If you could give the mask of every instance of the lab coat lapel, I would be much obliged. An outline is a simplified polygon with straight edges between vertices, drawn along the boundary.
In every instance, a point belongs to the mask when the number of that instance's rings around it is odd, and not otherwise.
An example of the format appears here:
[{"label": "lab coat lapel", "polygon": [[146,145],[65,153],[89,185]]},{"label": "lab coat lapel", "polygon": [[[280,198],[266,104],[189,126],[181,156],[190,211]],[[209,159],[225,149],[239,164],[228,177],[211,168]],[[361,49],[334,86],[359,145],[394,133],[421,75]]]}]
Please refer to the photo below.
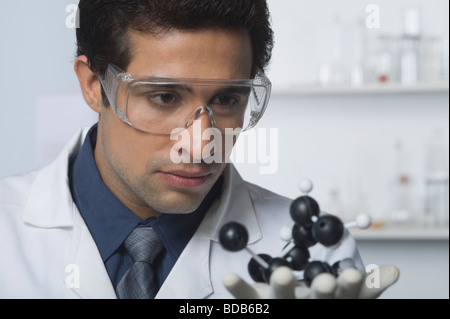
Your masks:
[{"label": "lab coat lapel", "polygon": [[249,236],[248,244],[251,244],[261,239],[262,235],[255,212],[252,199],[248,189],[248,185],[242,178],[233,165],[229,164],[225,170],[226,181],[223,189],[224,191],[220,199],[220,206],[209,216],[211,220],[207,220],[209,229],[211,230],[210,237],[213,241],[219,242],[219,233],[222,226],[231,221],[240,223],[246,226]]},{"label": "lab coat lapel", "polygon": [[210,295],[213,291],[209,276],[210,240],[206,237],[202,237],[191,240],[178,259],[158,293],[156,299],[201,299]]},{"label": "lab coat lapel", "polygon": [[[73,239],[69,254],[68,265],[75,265],[79,275],[79,285],[72,288],[80,297],[90,299],[113,299],[117,298],[113,287],[97,247],[84,221],[78,212],[74,217]],[[74,204],[73,210],[78,210]]]},{"label": "lab coat lapel", "polygon": [[66,229],[72,237],[65,269],[61,269],[60,277],[62,281],[66,281],[66,285],[70,287],[71,282],[67,282],[69,275],[78,275],[72,272],[76,270],[79,274],[79,278],[74,278],[72,289],[82,298],[112,298],[116,297],[102,260],[94,241],[77,208],[72,198],[69,185],[68,172],[70,159],[77,153],[84,141],[88,129],[84,129],[69,142],[55,161],[38,172],[32,187],[22,215],[22,221],[40,228],[57,228]]},{"label": "lab coat lapel", "polygon": [[72,227],[73,223],[73,214],[72,209],[73,201],[70,191],[68,173],[70,158],[76,154],[80,148],[86,135],[86,131],[82,131],[71,140],[62,151],[55,161],[40,170],[37,174],[32,185],[25,207],[22,214],[22,219],[24,222],[38,227],[45,228]]},{"label": "lab coat lapel", "polygon": [[225,178],[221,197],[212,204],[204,219],[191,240],[180,256],[177,262],[155,298],[163,298],[198,299],[207,297],[214,293],[210,275],[211,241],[218,241],[218,234],[222,225],[230,221],[235,221],[245,224],[249,232],[249,244],[261,238],[261,232],[258,225],[251,198],[244,182],[232,164],[229,164],[225,170]]}]

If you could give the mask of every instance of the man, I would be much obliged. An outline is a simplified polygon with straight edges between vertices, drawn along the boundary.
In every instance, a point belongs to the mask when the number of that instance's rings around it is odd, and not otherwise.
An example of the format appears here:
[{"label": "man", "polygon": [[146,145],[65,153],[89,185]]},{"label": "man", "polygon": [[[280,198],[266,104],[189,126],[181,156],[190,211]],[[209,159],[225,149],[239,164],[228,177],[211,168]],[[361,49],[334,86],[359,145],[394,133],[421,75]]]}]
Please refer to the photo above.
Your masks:
[{"label": "man", "polygon": [[[231,297],[221,281],[225,275],[234,271],[249,281],[246,269],[249,257],[245,252],[231,253],[223,249],[218,241],[220,228],[230,220],[246,225],[249,235],[248,245],[256,252],[277,255],[284,244],[277,236],[282,226],[293,224],[289,214],[289,200],[243,181],[233,166],[227,160],[230,149],[226,147],[228,136],[255,125],[264,112],[271,85],[263,73],[269,61],[273,42],[266,2],[262,0],[189,0],[185,1],[135,0],[80,0],[80,27],[77,31],[77,58],[74,65],[86,103],[99,115],[98,124],[77,134],[52,164],[35,173],[5,179],[0,182],[0,239],[3,257],[0,266],[0,298],[214,298]],[[337,250],[317,246],[311,248],[311,257],[333,263],[344,258],[352,258],[360,270],[364,270],[353,239],[347,235]],[[157,251],[150,264],[139,261],[144,280],[133,277],[136,260],[134,245],[149,241],[148,251]],[[135,230],[150,230],[149,235],[134,238]]]}]

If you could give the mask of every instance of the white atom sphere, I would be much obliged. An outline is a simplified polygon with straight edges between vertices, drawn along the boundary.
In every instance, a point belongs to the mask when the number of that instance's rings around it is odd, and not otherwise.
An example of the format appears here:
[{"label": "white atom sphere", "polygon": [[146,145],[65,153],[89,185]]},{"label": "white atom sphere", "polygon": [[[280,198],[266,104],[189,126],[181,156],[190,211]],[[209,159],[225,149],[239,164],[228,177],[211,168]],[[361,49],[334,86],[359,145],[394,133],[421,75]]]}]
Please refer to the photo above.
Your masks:
[{"label": "white atom sphere", "polygon": [[357,227],[361,229],[365,229],[369,227],[370,226],[372,221],[370,216],[366,214],[359,214],[356,219],[356,223]]},{"label": "white atom sphere", "polygon": [[301,192],[305,193],[309,193],[313,189],[313,185],[312,181],[306,178],[302,178],[298,184],[298,186]]},{"label": "white atom sphere", "polygon": [[292,237],[292,232],[291,228],[285,226],[281,228],[280,233],[280,238],[284,241],[290,241]]}]

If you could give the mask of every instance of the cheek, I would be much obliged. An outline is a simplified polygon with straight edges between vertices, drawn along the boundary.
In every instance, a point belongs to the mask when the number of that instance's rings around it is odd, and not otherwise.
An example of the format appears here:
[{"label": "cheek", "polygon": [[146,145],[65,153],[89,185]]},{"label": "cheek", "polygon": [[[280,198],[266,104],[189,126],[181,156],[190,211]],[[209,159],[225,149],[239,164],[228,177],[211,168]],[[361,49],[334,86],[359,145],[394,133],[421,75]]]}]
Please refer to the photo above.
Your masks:
[{"label": "cheek", "polygon": [[158,163],[169,157],[170,148],[169,137],[152,135],[138,130],[131,127],[127,124],[123,122],[111,111],[104,115],[99,122],[102,126],[101,130],[104,148],[107,155],[114,166],[122,168],[121,170],[129,173],[126,175],[138,175],[143,173],[152,167],[154,163]]},{"label": "cheek", "polygon": [[170,149],[167,149],[169,144],[162,138],[155,138],[145,133],[146,136],[141,136],[141,134],[133,132],[127,132],[117,137],[117,141],[118,147],[114,150],[121,156],[123,161],[128,166],[124,169],[135,171],[136,174],[140,174],[150,170],[156,169],[159,164],[166,161],[169,156]]},{"label": "cheek", "polygon": [[235,145],[239,136],[237,133],[237,135],[233,134],[228,135],[224,134],[226,135],[222,135],[221,141],[222,145],[221,144],[222,148],[223,160],[226,161],[229,159]]}]

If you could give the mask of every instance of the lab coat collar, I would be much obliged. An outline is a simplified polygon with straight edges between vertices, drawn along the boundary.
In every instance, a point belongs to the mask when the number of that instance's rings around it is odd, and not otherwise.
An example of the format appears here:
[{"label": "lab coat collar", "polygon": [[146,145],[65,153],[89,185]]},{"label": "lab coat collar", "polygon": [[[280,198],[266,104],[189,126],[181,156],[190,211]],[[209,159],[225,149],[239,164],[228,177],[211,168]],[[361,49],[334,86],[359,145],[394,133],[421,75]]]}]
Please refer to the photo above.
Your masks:
[{"label": "lab coat collar", "polygon": [[211,231],[209,236],[211,240],[218,242],[220,230],[223,225],[231,221],[240,223],[246,226],[249,236],[248,244],[251,244],[261,239],[262,235],[256,216],[252,199],[245,182],[236,169],[233,164],[228,164],[225,173],[225,184],[223,188],[224,191],[221,196],[217,208],[212,207],[212,211],[205,222],[205,229],[210,229]]},{"label": "lab coat collar", "polygon": [[[100,254],[96,245],[84,221],[79,213],[74,215],[74,221],[73,238],[67,263],[69,265],[76,265],[79,275],[79,279],[78,286],[72,286],[71,289],[82,298],[89,299],[116,299],[117,297],[114,288],[107,272]],[[74,209],[77,209],[74,203]]]},{"label": "lab coat collar", "polygon": [[[235,168],[232,164],[228,164],[224,172],[224,179],[223,192],[218,200],[212,204],[196,233],[180,256],[177,262],[158,293],[156,297],[164,299],[175,298],[183,299],[190,298],[198,299],[207,297],[212,294],[214,290],[211,282],[210,273],[211,242],[218,242],[220,228],[228,222],[233,221],[241,223],[245,225],[249,234],[249,245],[263,237],[258,223],[254,209],[252,199],[245,183]],[[182,285],[178,284],[183,281]]]},{"label": "lab coat collar", "polygon": [[82,298],[116,298],[115,292],[95,243],[72,198],[69,185],[68,171],[70,162],[80,149],[88,132],[88,127],[73,137],[54,162],[40,170],[37,174],[22,215],[22,220],[26,223],[41,228],[55,228],[66,229],[71,232],[72,238],[65,269],[61,269],[61,280],[65,282],[72,273],[66,271],[75,269],[66,267],[74,265],[79,273],[79,285],[72,285],[71,289]]},{"label": "lab coat collar", "polygon": [[87,133],[88,129],[83,129],[80,133],[75,135],[71,140],[64,148],[58,157],[50,164],[43,168],[38,172],[32,185],[30,193],[22,215],[22,220],[28,224],[43,228],[72,227],[74,223],[73,216],[73,211],[66,209],[73,206],[73,201],[70,190],[68,173],[70,160],[77,154],[83,143]]}]

